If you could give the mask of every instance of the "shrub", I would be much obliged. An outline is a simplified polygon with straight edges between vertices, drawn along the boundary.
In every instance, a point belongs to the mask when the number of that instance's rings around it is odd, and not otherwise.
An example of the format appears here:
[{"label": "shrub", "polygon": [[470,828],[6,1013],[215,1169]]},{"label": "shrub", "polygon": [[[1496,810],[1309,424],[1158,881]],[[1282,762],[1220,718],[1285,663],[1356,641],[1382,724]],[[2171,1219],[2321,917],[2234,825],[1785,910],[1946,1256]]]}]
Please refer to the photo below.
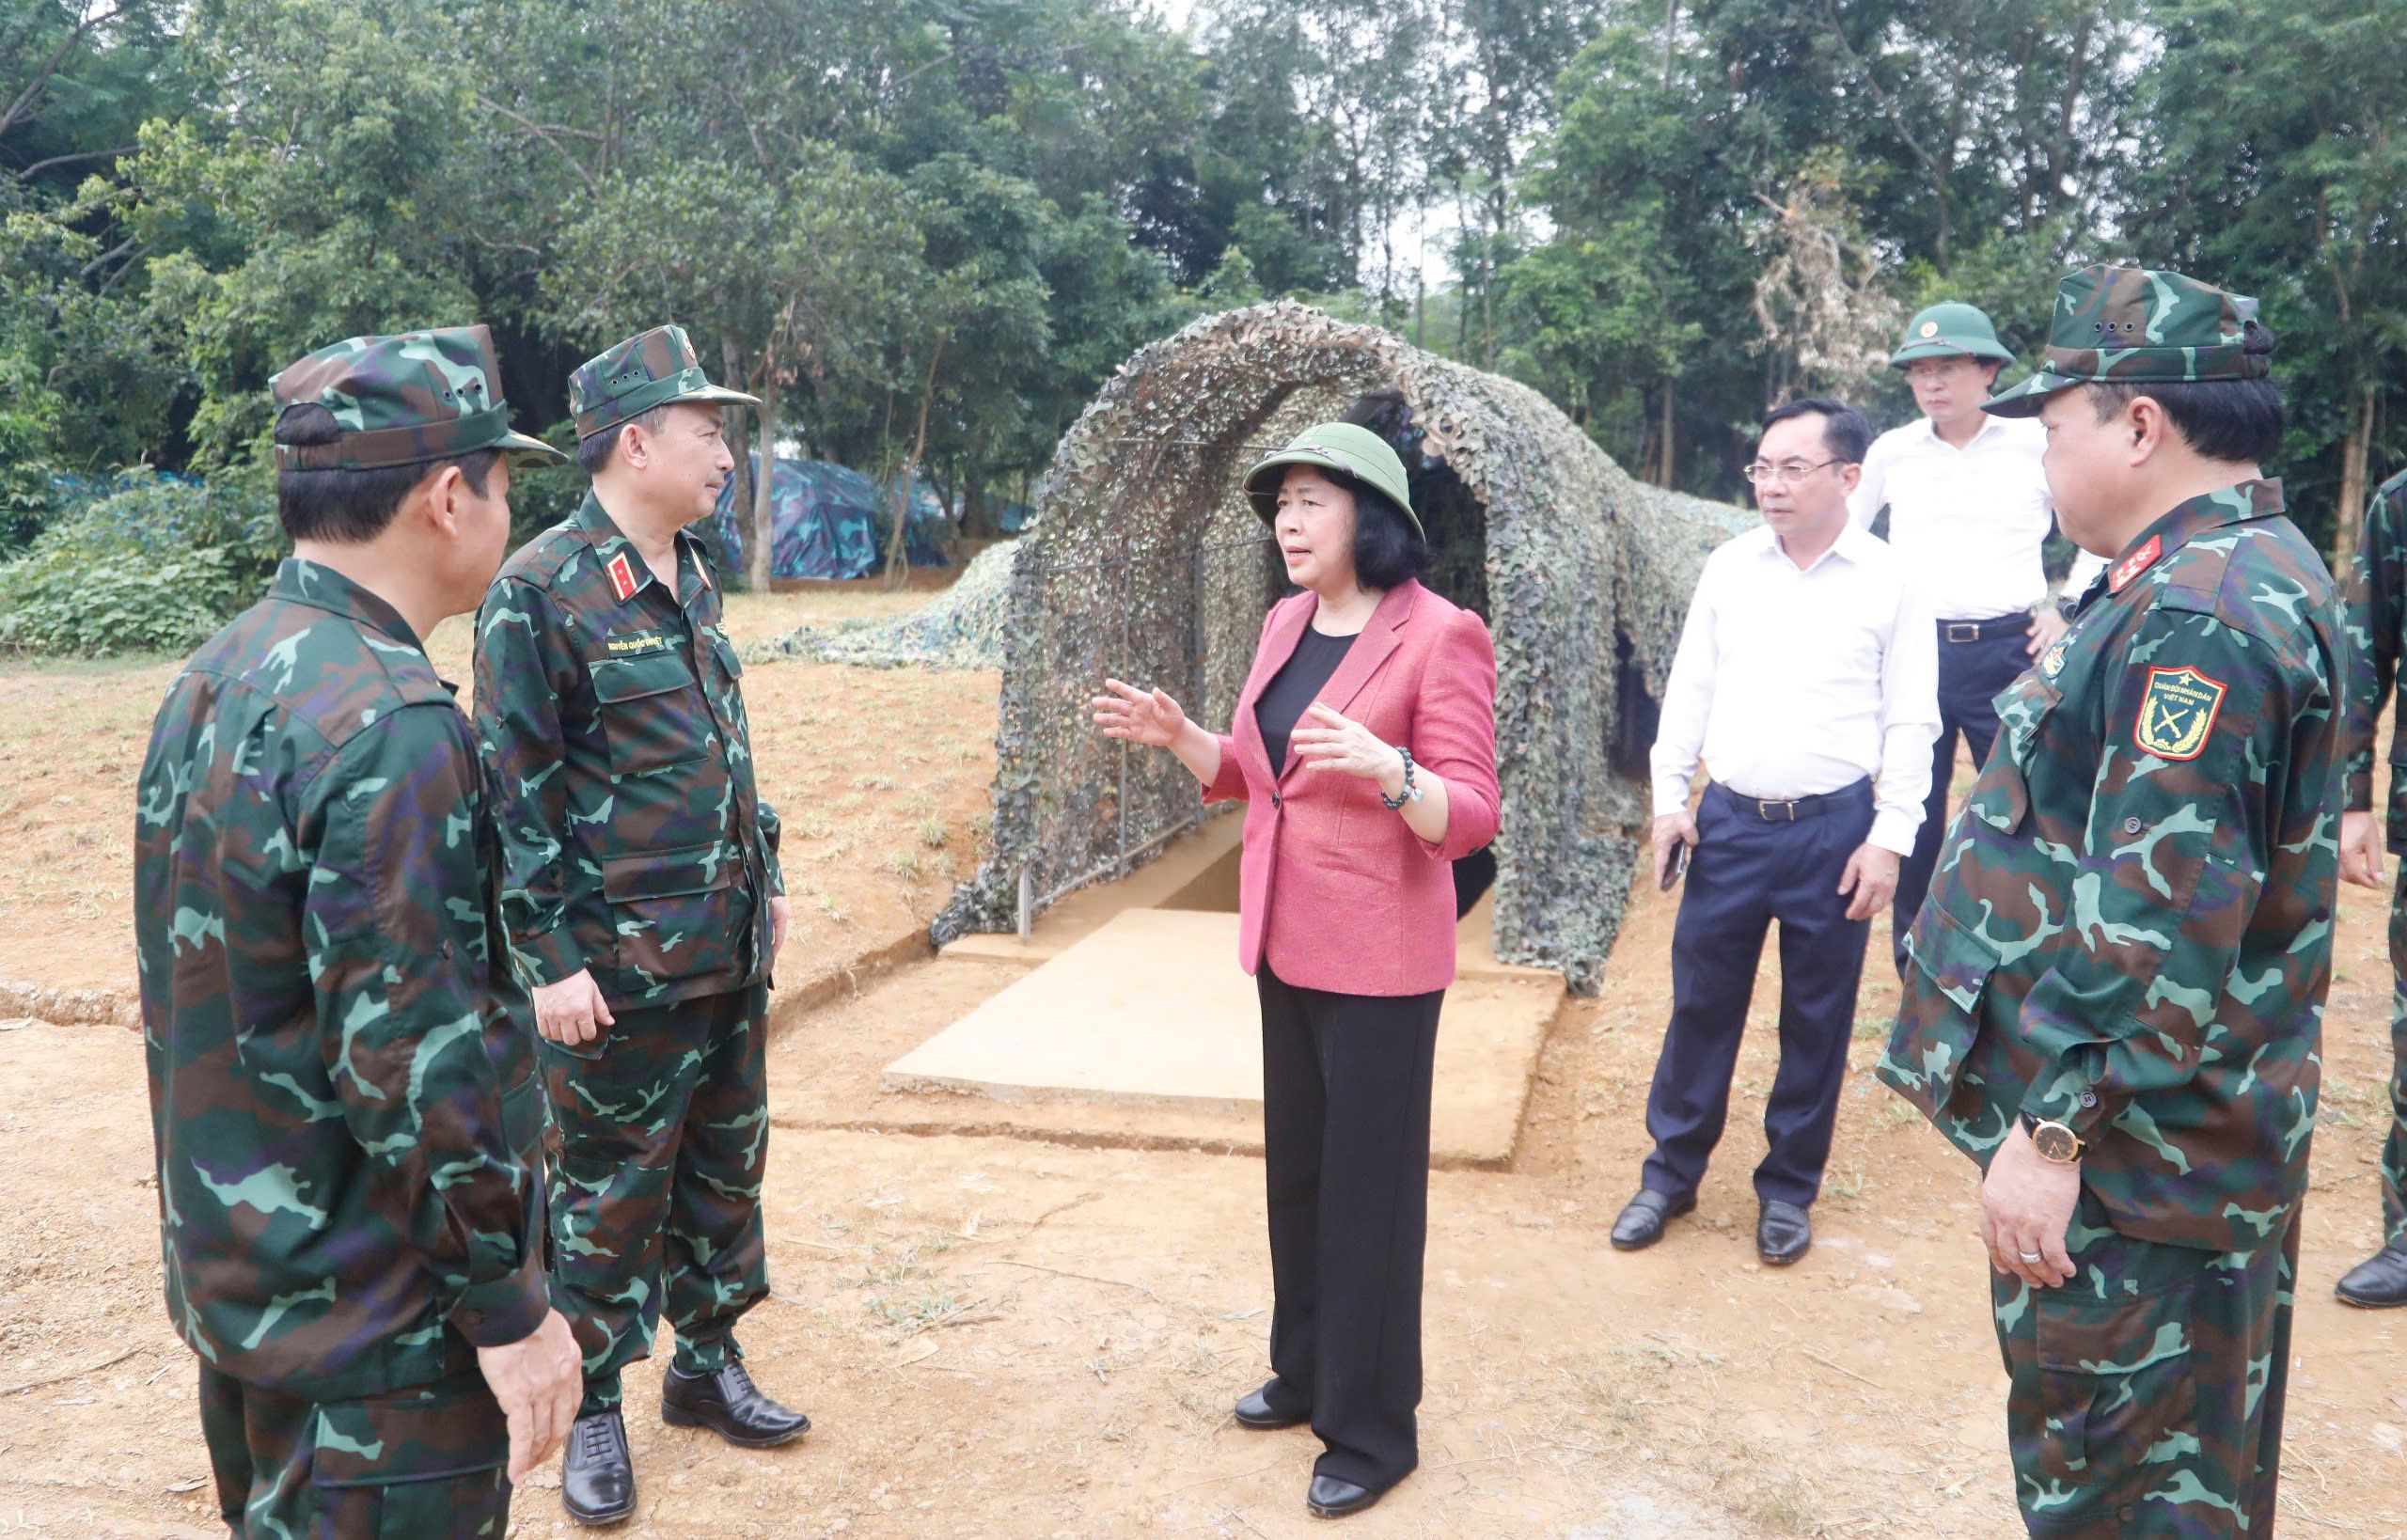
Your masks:
[{"label": "shrub", "polygon": [[95,656],[143,651],[183,652],[197,646],[264,589],[285,547],[271,498],[256,478],[234,475],[208,484],[141,470],[119,477],[112,493],[70,513],[45,528],[24,558],[0,568],[0,646],[41,653]]}]

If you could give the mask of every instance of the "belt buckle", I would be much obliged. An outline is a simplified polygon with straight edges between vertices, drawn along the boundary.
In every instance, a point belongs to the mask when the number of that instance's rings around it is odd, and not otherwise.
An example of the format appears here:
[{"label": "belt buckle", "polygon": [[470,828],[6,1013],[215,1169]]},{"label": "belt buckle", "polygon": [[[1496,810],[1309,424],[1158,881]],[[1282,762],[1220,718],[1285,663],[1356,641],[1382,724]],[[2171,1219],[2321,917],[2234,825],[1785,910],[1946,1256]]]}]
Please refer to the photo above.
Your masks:
[{"label": "belt buckle", "polygon": [[1793,824],[1797,819],[1798,801],[1794,799],[1780,800],[1758,799],[1757,806],[1760,820],[1768,822],[1776,821],[1771,809],[1786,809],[1786,821]]},{"label": "belt buckle", "polygon": [[1945,627],[1945,639],[1951,643],[1969,643],[1980,640],[1981,627],[1979,622],[1948,622]]}]

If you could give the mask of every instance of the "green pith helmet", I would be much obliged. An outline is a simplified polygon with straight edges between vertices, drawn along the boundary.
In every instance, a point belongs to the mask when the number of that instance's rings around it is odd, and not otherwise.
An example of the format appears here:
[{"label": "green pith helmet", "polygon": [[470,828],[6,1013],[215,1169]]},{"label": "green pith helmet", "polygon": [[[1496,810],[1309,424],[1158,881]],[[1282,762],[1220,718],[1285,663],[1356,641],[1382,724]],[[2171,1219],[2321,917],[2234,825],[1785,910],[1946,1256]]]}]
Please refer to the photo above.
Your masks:
[{"label": "green pith helmet", "polygon": [[1392,448],[1370,430],[1348,423],[1323,423],[1306,429],[1284,449],[1263,460],[1247,472],[1243,487],[1257,513],[1266,524],[1276,521],[1277,495],[1285,466],[1307,465],[1333,471],[1365,483],[1388,496],[1402,511],[1418,538],[1426,536],[1409,503],[1408,481],[1402,462]]},{"label": "green pith helmet", "polygon": [[1898,369],[1921,358],[1963,356],[2011,364],[2014,355],[2000,343],[1989,316],[1975,306],[1959,302],[1943,302],[1922,310],[1910,322],[1890,363]]}]

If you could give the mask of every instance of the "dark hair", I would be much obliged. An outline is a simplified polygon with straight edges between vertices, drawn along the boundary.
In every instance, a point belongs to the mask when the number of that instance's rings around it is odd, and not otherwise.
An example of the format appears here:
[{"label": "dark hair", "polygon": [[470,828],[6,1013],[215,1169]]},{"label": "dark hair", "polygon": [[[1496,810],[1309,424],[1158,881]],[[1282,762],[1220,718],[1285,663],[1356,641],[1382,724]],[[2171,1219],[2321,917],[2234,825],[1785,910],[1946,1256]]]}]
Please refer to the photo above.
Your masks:
[{"label": "dark hair", "polygon": [[1875,436],[1864,414],[1837,401],[1824,398],[1801,398],[1790,401],[1770,412],[1762,419],[1758,439],[1777,423],[1807,416],[1819,416],[1824,418],[1822,437],[1826,451],[1835,459],[1848,464],[1862,464]]},{"label": "dark hair", "polygon": [[590,478],[596,476],[608,464],[622,436],[622,430],[632,423],[653,434],[660,432],[666,419],[667,408],[665,404],[636,415],[579,441],[574,451],[577,465]]},{"label": "dark hair", "polygon": [[[2098,420],[2104,422],[2142,395],[2157,401],[2191,448],[2210,461],[2258,464],[2275,458],[2283,434],[2286,416],[2279,389],[2268,377],[2249,379],[2186,382],[2094,382],[2086,385]],[[2243,349],[2247,356],[2270,360],[2276,344],[2272,331],[2252,319],[2245,323]]]},{"label": "dark hair", "polygon": [[1426,572],[1433,558],[1433,551],[1394,500],[1376,488],[1352,477],[1337,476],[1333,479],[1353,495],[1356,523],[1353,541],[1353,557],[1357,582],[1365,589],[1388,589]]},{"label": "dark hair", "polygon": [[[481,496],[500,451],[489,448],[434,461],[370,469],[303,468],[279,469],[275,481],[278,516],[286,534],[292,539],[358,543],[374,540],[387,527],[404,497],[447,466],[457,465],[471,490]],[[295,447],[321,447],[339,442],[341,427],[327,407],[316,402],[294,402],[283,408],[274,429],[275,443]]]}]

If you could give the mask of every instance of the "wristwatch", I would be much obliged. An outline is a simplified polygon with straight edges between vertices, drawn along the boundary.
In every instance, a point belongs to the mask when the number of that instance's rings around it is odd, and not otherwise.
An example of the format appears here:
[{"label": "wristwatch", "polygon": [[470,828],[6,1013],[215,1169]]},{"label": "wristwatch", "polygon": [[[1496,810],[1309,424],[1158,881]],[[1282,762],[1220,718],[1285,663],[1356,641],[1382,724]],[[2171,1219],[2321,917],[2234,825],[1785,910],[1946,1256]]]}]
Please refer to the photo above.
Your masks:
[{"label": "wristwatch", "polygon": [[2036,1151],[2045,1160],[2061,1166],[2079,1162],[2084,1141],[2069,1125],[2051,1120],[2041,1120],[2026,1112],[2021,1115],[2021,1121]]}]

